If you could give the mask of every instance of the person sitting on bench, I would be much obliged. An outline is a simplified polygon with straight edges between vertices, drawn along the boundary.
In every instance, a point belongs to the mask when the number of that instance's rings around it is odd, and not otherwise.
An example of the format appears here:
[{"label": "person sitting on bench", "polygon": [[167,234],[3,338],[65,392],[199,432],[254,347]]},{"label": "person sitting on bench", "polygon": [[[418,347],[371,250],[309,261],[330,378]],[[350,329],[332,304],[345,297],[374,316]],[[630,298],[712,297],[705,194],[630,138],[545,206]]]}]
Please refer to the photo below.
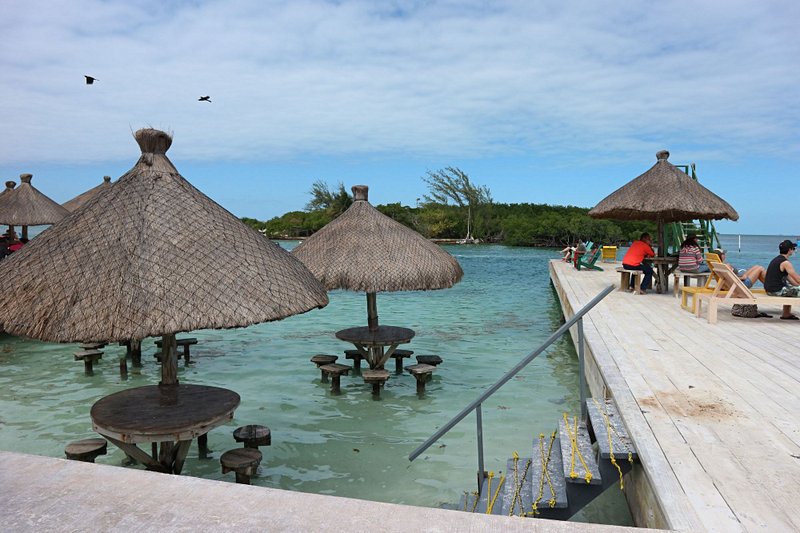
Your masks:
[{"label": "person sitting on bench", "polygon": [[[640,239],[633,242],[623,258],[622,263],[623,268],[630,270],[640,270],[644,272],[644,277],[641,284],[641,294],[645,294],[651,287],[653,272],[652,266],[644,261],[647,258],[654,257],[655,253],[651,247],[652,241],[649,233],[642,233]],[[630,289],[634,288],[631,284]]]}]

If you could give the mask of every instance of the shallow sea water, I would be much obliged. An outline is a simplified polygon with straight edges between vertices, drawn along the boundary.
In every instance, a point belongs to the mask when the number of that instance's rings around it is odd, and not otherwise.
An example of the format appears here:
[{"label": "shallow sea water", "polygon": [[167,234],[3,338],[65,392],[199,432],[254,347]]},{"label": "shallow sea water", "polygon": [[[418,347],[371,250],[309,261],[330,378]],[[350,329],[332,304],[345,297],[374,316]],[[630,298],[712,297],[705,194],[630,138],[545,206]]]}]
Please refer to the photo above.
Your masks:
[{"label": "shallow sea water", "polygon": [[[316,353],[338,354],[351,347],[333,337],[336,330],[366,324],[366,300],[363,293],[333,291],[328,307],[276,322],[235,330],[193,331],[200,343],[192,347],[193,364],[179,367],[180,382],[220,386],[235,390],[243,398],[232,422],[209,432],[210,459],[199,459],[195,445],[190,451],[183,474],[232,482],[233,474],[222,476],[218,459],[222,452],[237,446],[231,432],[241,424],[265,424],[272,429],[272,446],[263,448],[264,460],[252,484],[297,491],[432,507],[444,502],[457,502],[463,492],[474,490],[477,467],[475,416],[470,415],[413,463],[408,461],[409,453],[551,334],[564,321],[549,281],[547,261],[559,255],[553,250],[483,246],[454,246],[445,248],[457,258],[465,272],[464,279],[450,290],[378,294],[379,323],[409,327],[417,332],[409,348],[417,354],[439,354],[443,359],[422,399],[416,395],[414,378],[407,374],[392,376],[378,400],[372,400],[371,389],[358,375],[342,378],[342,395],[333,397],[309,358]],[[161,368],[155,363],[153,338],[143,341],[143,368],[122,381],[116,362],[125,349],[110,345],[92,377],[83,376],[83,365],[71,357],[76,345],[58,345],[2,335],[0,339],[0,449],[62,458],[65,443],[93,435],[88,410],[98,398],[125,388],[158,383]],[[514,450],[527,457],[536,435],[554,430],[563,412],[579,412],[577,358],[570,340],[564,337],[483,405],[485,462],[487,470],[502,470]],[[622,493],[613,488],[579,515],[579,521],[632,524]],[[99,463],[121,465],[124,455],[111,445],[109,455],[98,458]]]}]

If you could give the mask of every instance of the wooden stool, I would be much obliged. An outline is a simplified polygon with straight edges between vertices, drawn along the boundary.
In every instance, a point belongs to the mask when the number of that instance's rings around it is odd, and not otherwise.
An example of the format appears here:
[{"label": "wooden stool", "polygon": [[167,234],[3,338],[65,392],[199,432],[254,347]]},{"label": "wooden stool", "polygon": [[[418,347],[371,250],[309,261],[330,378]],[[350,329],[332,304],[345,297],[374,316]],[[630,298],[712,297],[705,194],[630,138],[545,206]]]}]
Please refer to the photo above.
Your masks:
[{"label": "wooden stool", "polygon": [[233,436],[236,442],[243,442],[245,448],[257,448],[260,446],[271,446],[271,432],[268,427],[260,425],[247,425],[238,428],[233,432]]},{"label": "wooden stool", "polygon": [[94,463],[97,456],[107,454],[107,440],[100,438],[90,438],[69,443],[65,448],[65,454],[67,459],[80,461]]},{"label": "wooden stool", "polygon": [[[321,354],[313,355],[310,361],[316,364],[317,368],[319,368],[322,366],[334,363],[338,358],[338,356]],[[326,372],[321,372],[321,382],[325,383],[328,381]]]},{"label": "wooden stool", "polygon": [[674,297],[678,297],[681,291],[681,286],[685,286],[687,287],[691,286],[691,279],[696,279],[696,287],[704,287],[710,274],[711,273],[694,273],[678,271],[673,272],[673,293]]},{"label": "wooden stool", "polygon": [[621,274],[619,291],[628,291],[630,284],[631,276],[634,276],[634,294],[641,294],[641,282],[644,272],[639,270],[629,270],[622,267],[619,267],[615,270]]},{"label": "wooden stool", "polygon": [[408,372],[416,378],[417,388],[417,393],[420,394],[424,393],[425,387],[425,383],[432,375],[435,368],[433,365],[425,364],[417,364],[404,367]]},{"label": "wooden stool", "polygon": [[396,373],[402,373],[403,366],[402,365],[404,358],[408,358],[415,353],[411,350],[400,349],[396,349],[391,356],[395,360],[396,364]]},{"label": "wooden stool", "polygon": [[416,357],[418,364],[423,364],[428,365],[437,366],[443,362],[442,358],[437,355],[420,355]]},{"label": "wooden stool", "polygon": [[223,475],[233,470],[236,475],[236,482],[243,484],[250,484],[250,477],[255,474],[258,467],[262,459],[262,454],[258,449],[252,448],[239,448],[225,452],[220,458]]},{"label": "wooden stool", "polygon": [[378,396],[380,395],[380,387],[388,380],[390,375],[389,372],[384,369],[371,369],[362,371],[362,376],[365,382],[372,384],[372,391],[373,395]]},{"label": "wooden stool", "polygon": [[340,394],[340,376],[348,374],[351,369],[349,366],[336,363],[332,363],[330,364],[320,366],[320,370],[325,374],[331,375],[331,392],[334,394]]},{"label": "wooden stool", "polygon": [[102,348],[106,346],[106,343],[102,342],[98,342],[94,343],[80,343],[79,345],[81,349],[86,350],[97,350]]},{"label": "wooden stool", "polygon": [[79,361],[83,361],[85,366],[85,375],[93,375],[93,364],[102,358],[103,352],[99,350],[94,349],[92,350],[85,350],[74,352],[74,360]]},{"label": "wooden stool", "polygon": [[353,360],[353,369],[359,371],[360,371],[361,367],[361,362],[365,357],[357,350],[353,349],[344,350],[346,359]]},{"label": "wooden stool", "polygon": [[[176,347],[183,347],[183,355],[185,364],[190,364],[190,345],[197,344],[198,342],[196,338],[184,338],[182,339],[176,339]],[[154,342],[158,348],[162,348],[162,340],[156,340]]]}]

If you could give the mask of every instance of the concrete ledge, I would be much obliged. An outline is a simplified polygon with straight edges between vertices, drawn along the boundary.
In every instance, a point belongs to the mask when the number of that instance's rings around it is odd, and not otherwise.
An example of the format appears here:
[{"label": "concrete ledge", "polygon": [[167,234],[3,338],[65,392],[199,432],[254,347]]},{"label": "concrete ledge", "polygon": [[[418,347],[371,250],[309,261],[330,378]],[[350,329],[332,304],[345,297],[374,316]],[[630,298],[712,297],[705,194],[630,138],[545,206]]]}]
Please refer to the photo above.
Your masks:
[{"label": "concrete ledge", "polygon": [[640,532],[648,530],[623,527],[475,514],[437,509],[416,507],[273,489],[96,464],[0,451],[0,523],[4,531],[209,531],[369,531],[406,533],[410,531],[453,532],[489,531],[520,532]]}]

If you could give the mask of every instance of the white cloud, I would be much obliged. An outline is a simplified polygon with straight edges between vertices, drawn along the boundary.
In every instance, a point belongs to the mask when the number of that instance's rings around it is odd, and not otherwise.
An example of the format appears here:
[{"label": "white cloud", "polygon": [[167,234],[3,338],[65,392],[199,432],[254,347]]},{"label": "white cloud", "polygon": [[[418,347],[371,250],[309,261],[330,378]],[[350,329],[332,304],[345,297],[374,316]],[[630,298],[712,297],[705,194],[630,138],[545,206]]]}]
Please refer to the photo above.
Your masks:
[{"label": "white cloud", "polygon": [[[43,160],[75,162],[131,158],[130,129],[149,126],[173,129],[178,139],[172,151],[184,158],[261,160],[315,154],[407,153],[417,155],[474,156],[521,152],[551,155],[598,151],[640,155],[642,147],[677,139],[703,153],[742,151],[765,154],[784,153],[797,143],[798,42],[792,22],[798,20],[798,7],[792,2],[613,3],[509,2],[323,2],[319,1],[142,3],[83,1],[59,3],[11,2],[0,25],[5,41],[0,53],[0,97],[4,102],[0,162]],[[83,86],[83,73],[101,80],[91,86]],[[212,105],[196,101],[201,94],[212,95]]]}]

